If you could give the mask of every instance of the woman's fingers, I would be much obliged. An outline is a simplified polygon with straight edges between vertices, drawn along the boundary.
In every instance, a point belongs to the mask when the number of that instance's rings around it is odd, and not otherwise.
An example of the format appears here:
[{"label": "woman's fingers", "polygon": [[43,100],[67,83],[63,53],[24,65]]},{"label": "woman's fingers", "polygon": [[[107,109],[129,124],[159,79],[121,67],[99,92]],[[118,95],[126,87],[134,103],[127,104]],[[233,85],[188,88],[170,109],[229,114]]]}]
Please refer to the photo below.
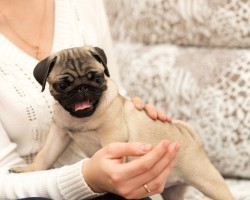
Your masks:
[{"label": "woman's fingers", "polygon": [[144,107],[144,109],[149,117],[154,120],[156,120],[158,116],[157,110],[156,107],[151,104],[146,104]]},{"label": "woman's fingers", "polygon": [[[171,170],[174,164],[175,158],[179,148],[179,145],[175,143],[171,144],[170,144],[165,154],[162,155],[154,164],[150,169],[147,169],[139,175],[129,179],[127,185],[128,185],[127,189],[129,190],[128,194],[133,196],[134,197],[140,197],[144,196],[144,197],[159,193],[163,191],[166,181]],[[133,186],[133,188],[129,188],[129,186]],[[144,160],[145,164],[148,161]],[[126,196],[127,199],[131,196]],[[148,154],[151,153],[150,151]],[[143,156],[144,157],[148,155]]]},{"label": "woman's fingers", "polygon": [[[165,184],[168,176],[175,162],[176,154],[177,153],[179,149],[179,145],[175,143],[173,144],[171,144],[168,151],[167,152],[168,156],[164,155],[165,156],[168,158],[166,159],[163,158],[153,166],[149,172],[148,170],[147,176],[143,177],[145,182],[145,184],[150,185],[151,185],[150,190],[158,193],[159,191],[162,192],[163,187]],[[147,177],[147,180],[145,180],[146,179]]]},{"label": "woman's fingers", "polygon": [[167,140],[163,140],[157,145],[149,152],[143,156],[139,158],[129,162],[124,165],[124,167],[128,175],[128,179],[130,178],[136,177],[150,170],[155,164],[161,160],[163,155],[165,155],[167,156],[163,159],[167,162],[169,158],[171,161],[171,155],[168,156],[168,154],[166,155],[168,149],[169,143]]},{"label": "woman's fingers", "polygon": [[158,119],[164,122],[172,122],[172,119],[164,114],[163,112],[159,111],[157,111],[157,119]]},{"label": "woman's fingers", "polygon": [[[125,165],[124,160],[125,156],[141,156],[151,150],[151,145],[141,143],[137,142],[125,143],[117,142],[108,145],[96,152],[90,159],[85,161],[82,168],[82,172],[85,180],[93,191],[98,192],[105,192],[103,191],[113,192],[121,195],[123,190],[127,188],[127,184],[128,180],[127,175],[126,168],[122,167]],[[95,175],[98,174],[98,176]]]},{"label": "woman's fingers", "polygon": [[[151,188],[151,190],[159,190],[159,186],[161,186],[165,184],[165,181],[167,178],[168,173],[167,172],[171,170],[172,166],[171,164],[173,164],[177,153],[179,148],[179,145],[175,143],[171,144],[170,144],[168,149],[166,153],[160,158],[158,162],[157,162],[145,173],[143,173],[136,177],[136,180],[134,180],[135,185],[137,185],[154,182],[154,188]],[[138,183],[138,184],[135,183],[139,182]]]},{"label": "woman's fingers", "polygon": [[138,110],[142,110],[144,109],[149,117],[155,120],[156,118],[157,120],[157,109],[151,104],[146,104],[145,106],[141,98],[137,97],[133,97],[135,98],[131,98],[133,99],[131,100],[135,106]]},{"label": "woman's fingers", "polygon": [[141,99],[142,98],[136,97],[135,97],[131,100],[136,108],[136,109],[141,110],[143,110],[144,109],[147,114],[151,119],[156,120],[156,119],[160,120],[164,122],[167,121],[165,122],[170,122],[172,121],[171,118],[167,117],[163,112],[157,110],[155,106],[151,104],[145,104],[144,106],[144,104]]},{"label": "woman's fingers", "polygon": [[160,120],[164,122],[167,121],[165,122],[170,122],[172,121],[170,117],[168,117],[162,112],[157,110],[156,107],[151,104],[146,104],[144,108],[146,112],[151,119],[156,120],[156,119]]},{"label": "woman's fingers", "polygon": [[133,97],[135,98],[132,98],[131,102],[132,100],[132,102],[138,110],[142,110],[144,107],[144,105],[141,99],[142,98],[137,97]]},{"label": "woman's fingers", "polygon": [[[169,172],[172,165],[170,164],[176,153],[173,149],[176,143],[171,144],[166,140],[162,140],[159,144],[152,148],[153,146],[137,142],[125,143],[116,142],[108,145],[95,153],[90,159],[85,161],[82,168],[82,172],[86,182],[94,192],[110,192],[118,194],[128,199],[135,198],[140,198],[158,193],[163,188]],[[140,157],[128,163],[124,163],[124,158],[127,156],[140,156]],[[144,183],[148,186],[151,191],[149,193],[145,190]]]},{"label": "woman's fingers", "polygon": [[138,142],[130,142],[128,143],[117,142],[113,143],[108,145],[109,146],[104,147],[105,152],[104,153],[105,157],[110,159],[114,158],[114,159],[126,156],[141,156],[148,152],[152,149],[152,145]]},{"label": "woman's fingers", "polygon": [[[169,164],[163,171],[162,173],[161,173],[154,179],[149,182],[142,185],[135,190],[134,189],[133,197],[138,197],[138,198],[151,196],[157,194],[162,193],[164,189],[166,182],[168,179],[168,177],[174,165],[175,158],[173,158]],[[129,197],[128,198],[129,200]]]}]

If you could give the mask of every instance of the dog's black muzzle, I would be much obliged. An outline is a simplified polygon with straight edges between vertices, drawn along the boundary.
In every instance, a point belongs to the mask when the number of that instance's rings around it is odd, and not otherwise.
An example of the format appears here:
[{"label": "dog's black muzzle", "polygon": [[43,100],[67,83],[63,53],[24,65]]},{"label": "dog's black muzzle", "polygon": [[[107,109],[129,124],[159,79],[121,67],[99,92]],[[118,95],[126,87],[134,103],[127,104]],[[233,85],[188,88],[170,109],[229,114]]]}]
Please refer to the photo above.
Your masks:
[{"label": "dog's black muzzle", "polygon": [[62,106],[73,116],[79,118],[88,117],[92,115],[95,111],[98,105],[100,99],[103,93],[107,88],[106,84],[100,87],[99,87],[88,85],[82,85],[78,87],[65,94],[61,95],[59,99],[57,99]]}]

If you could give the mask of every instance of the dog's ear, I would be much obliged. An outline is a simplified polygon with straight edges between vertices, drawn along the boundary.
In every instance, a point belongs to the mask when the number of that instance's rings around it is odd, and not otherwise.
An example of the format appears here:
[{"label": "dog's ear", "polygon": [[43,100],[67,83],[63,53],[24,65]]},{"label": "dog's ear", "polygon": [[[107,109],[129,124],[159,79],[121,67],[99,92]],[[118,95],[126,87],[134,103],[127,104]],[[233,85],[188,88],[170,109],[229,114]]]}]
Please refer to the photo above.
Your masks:
[{"label": "dog's ear", "polygon": [[42,92],[44,91],[47,79],[49,75],[55,64],[57,57],[56,57],[51,60],[48,58],[45,59],[39,62],[36,66],[33,71],[33,74],[36,80],[41,84],[42,88]]},{"label": "dog's ear", "polygon": [[104,72],[109,78],[110,76],[109,71],[107,65],[107,58],[104,51],[100,48],[98,47],[94,47],[95,51],[90,51],[93,57],[99,62],[103,64],[104,68]]}]

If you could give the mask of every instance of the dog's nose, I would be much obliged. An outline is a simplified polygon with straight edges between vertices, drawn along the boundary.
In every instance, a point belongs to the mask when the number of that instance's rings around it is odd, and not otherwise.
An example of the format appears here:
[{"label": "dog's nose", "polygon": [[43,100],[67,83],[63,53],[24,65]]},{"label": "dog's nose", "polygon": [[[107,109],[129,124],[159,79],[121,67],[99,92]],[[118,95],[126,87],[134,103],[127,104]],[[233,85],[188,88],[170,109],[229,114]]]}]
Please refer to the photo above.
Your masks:
[{"label": "dog's nose", "polygon": [[80,93],[88,91],[88,87],[84,86],[80,86],[78,89],[78,93],[79,91]]}]

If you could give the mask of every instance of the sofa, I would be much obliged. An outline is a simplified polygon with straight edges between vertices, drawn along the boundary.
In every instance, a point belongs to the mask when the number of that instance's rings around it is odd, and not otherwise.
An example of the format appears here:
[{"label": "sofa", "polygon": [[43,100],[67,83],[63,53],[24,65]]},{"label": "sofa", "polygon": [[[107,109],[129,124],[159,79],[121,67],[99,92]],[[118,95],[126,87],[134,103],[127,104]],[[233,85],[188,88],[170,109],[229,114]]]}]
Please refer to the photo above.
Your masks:
[{"label": "sofa", "polygon": [[[191,124],[203,140],[206,151],[212,162],[225,179],[236,200],[250,200],[250,61],[250,1],[240,0],[218,0],[214,1],[202,0],[104,0],[109,21],[122,83],[129,96],[139,96],[146,102],[152,103],[169,116],[187,121]],[[208,199],[190,185],[185,194],[186,200],[203,200]]]}]

